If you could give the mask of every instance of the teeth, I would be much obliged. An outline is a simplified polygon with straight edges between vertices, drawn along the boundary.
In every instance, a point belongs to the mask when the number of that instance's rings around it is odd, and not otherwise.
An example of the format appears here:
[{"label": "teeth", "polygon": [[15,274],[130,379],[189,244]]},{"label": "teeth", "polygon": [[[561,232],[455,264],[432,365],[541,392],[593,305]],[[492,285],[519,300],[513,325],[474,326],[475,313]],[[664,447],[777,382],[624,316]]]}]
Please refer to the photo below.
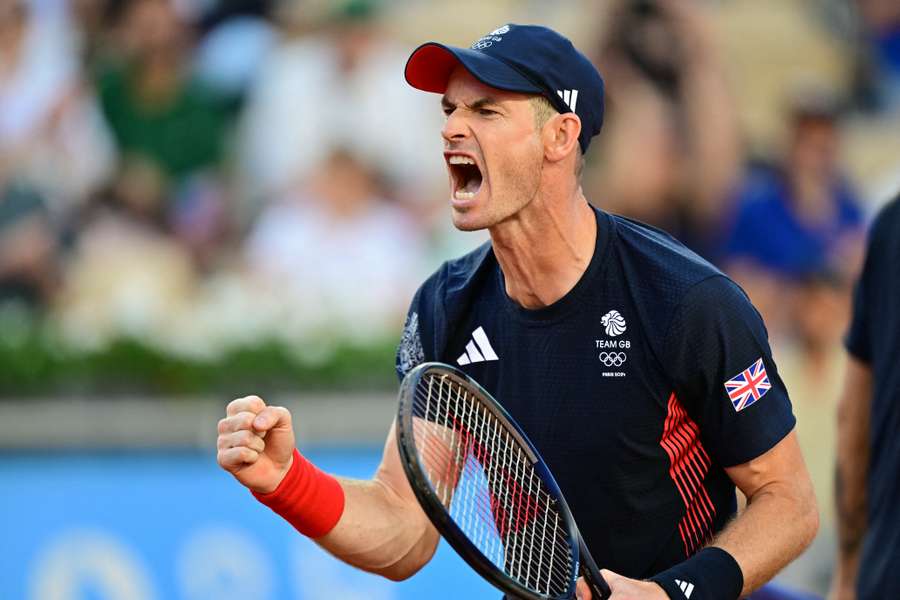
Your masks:
[{"label": "teeth", "polygon": [[474,165],[475,163],[473,160],[465,156],[457,155],[451,155],[448,160],[449,164],[470,164]]},{"label": "teeth", "polygon": [[470,199],[475,197],[475,192],[469,192],[458,190],[454,194],[456,199],[460,199],[461,200],[466,199]]}]

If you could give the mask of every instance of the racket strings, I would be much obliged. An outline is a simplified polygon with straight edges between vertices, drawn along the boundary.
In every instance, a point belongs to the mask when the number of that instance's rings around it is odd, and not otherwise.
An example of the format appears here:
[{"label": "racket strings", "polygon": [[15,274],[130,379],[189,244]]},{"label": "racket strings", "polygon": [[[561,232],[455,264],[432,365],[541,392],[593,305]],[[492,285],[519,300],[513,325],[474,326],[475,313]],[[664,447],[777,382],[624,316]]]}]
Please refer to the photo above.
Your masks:
[{"label": "racket strings", "polygon": [[425,471],[433,490],[456,524],[477,548],[500,569],[526,587],[551,596],[560,595],[568,589],[573,569],[568,533],[557,509],[555,496],[549,493],[521,444],[500,420],[463,386],[447,375],[428,374],[420,381],[413,398],[413,424],[415,443]]}]

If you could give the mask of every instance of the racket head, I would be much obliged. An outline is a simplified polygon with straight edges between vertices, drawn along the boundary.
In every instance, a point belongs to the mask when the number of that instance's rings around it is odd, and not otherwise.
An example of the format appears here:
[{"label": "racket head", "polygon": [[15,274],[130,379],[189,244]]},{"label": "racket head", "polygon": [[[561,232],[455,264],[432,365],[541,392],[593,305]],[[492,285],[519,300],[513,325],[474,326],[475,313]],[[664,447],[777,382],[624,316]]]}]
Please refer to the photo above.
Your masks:
[{"label": "racket head", "polygon": [[[410,371],[401,383],[397,422],[397,439],[401,461],[414,493],[427,516],[455,551],[478,573],[502,591],[520,598],[550,600],[573,598],[579,569],[580,537],[568,506],[547,465],[519,426],[490,394],[462,371],[441,363],[425,363]],[[441,459],[449,459],[449,470]]]}]

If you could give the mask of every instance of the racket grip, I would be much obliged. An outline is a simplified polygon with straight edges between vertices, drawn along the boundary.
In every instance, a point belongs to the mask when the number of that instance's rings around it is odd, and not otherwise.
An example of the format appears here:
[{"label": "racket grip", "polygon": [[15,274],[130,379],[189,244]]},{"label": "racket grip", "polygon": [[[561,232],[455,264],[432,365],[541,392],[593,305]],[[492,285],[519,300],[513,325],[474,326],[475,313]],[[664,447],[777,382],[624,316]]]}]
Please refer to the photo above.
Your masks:
[{"label": "racket grip", "polygon": [[606,581],[602,576],[598,567],[589,552],[583,540],[579,534],[579,550],[581,562],[581,568],[582,574],[591,592],[592,600],[607,600],[611,595],[611,591]]},{"label": "racket grip", "polygon": [[[599,572],[595,574],[591,574],[587,568],[584,572],[585,581],[591,590],[592,600],[607,600],[611,595],[611,591],[608,585]],[[593,579],[595,575],[597,579]]]}]

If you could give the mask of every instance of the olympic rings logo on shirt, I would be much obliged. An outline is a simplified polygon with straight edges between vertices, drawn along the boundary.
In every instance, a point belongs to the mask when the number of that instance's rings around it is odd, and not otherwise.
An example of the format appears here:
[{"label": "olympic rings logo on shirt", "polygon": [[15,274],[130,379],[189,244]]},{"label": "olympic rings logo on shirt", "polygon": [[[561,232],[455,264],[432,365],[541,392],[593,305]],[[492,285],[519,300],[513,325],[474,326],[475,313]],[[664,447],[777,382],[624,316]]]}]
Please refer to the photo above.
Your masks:
[{"label": "olympic rings logo on shirt", "polygon": [[626,354],[623,352],[601,352],[599,355],[599,359],[606,367],[617,367],[621,366],[626,362],[627,358]]}]

